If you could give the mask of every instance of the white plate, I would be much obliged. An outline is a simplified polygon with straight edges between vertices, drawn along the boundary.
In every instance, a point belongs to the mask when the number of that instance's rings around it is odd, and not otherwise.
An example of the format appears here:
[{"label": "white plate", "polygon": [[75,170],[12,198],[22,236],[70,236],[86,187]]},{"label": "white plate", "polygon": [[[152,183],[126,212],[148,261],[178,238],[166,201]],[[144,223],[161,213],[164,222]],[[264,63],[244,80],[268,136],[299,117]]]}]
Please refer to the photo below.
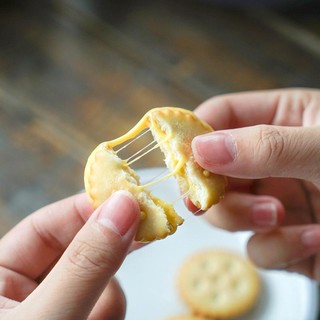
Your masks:
[{"label": "white plate", "polygon": [[[200,250],[208,248],[226,248],[245,255],[245,249],[248,233],[230,233],[213,227],[206,223],[204,219],[192,216],[185,208],[182,201],[178,201],[175,207],[178,213],[185,218],[184,224],[180,226],[175,234],[163,240],[148,245],[130,254],[119,271],[117,275],[124,290],[127,298],[127,313],[126,320],[163,320],[169,316],[187,313],[188,309],[178,296],[175,283],[177,271],[187,257]],[[253,320],[313,320],[317,318],[318,300],[317,285],[305,277],[295,274],[278,271],[260,271],[263,283],[263,291],[258,303],[252,311],[240,319]],[[154,194],[168,201],[172,201],[179,198],[179,193],[176,183],[173,179],[168,179],[153,190]],[[146,181],[162,172],[162,168],[145,169],[138,172],[142,180]]]}]

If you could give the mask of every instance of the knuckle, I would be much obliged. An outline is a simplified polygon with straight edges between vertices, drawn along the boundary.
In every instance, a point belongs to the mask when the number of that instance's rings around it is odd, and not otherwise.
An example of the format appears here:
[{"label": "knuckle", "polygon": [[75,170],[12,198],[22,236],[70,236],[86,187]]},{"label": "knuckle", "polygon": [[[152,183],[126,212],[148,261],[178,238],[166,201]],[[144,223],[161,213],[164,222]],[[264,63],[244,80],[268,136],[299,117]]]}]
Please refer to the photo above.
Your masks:
[{"label": "knuckle", "polygon": [[87,242],[78,240],[68,258],[71,271],[73,274],[81,278],[89,277],[93,273],[105,272],[106,270],[110,270],[115,260],[111,250],[106,247],[104,248],[98,245],[93,245]]},{"label": "knuckle", "polygon": [[[265,125],[260,125],[258,128],[258,140],[257,145],[254,151],[255,158],[259,158],[259,160],[263,160],[267,167],[272,165],[285,155],[284,151],[285,145],[285,137],[283,133],[277,127]],[[262,154],[263,159],[260,158]]]},{"label": "knuckle", "polygon": [[1,282],[0,291],[0,295],[3,296],[7,296],[9,293],[13,283],[12,275],[9,271],[2,267],[0,267],[0,284]]}]

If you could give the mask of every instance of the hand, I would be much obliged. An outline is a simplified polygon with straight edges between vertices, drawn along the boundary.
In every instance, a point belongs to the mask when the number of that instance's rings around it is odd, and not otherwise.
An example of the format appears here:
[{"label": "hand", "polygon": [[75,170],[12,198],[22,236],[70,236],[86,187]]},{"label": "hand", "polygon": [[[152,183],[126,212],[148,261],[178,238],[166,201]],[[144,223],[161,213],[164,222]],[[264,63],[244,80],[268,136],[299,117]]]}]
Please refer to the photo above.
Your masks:
[{"label": "hand", "polygon": [[207,170],[230,177],[228,190],[224,199],[217,205],[211,208],[205,215],[213,224],[228,230],[253,230],[254,233],[248,244],[248,256],[260,267],[285,269],[302,273],[320,282],[320,106],[320,90],[312,90],[290,89],[226,95],[211,99],[203,103],[196,111],[199,117],[207,121],[218,131],[197,137],[193,140],[193,150],[196,161]]},{"label": "hand", "polygon": [[25,219],[0,240],[0,319],[98,319],[124,319],[125,302],[123,294],[120,288],[112,277],[126,256],[135,234],[140,214],[139,206],[129,193],[120,191],[113,194],[104,204],[94,211],[90,205],[85,194],[80,194],[50,205],[41,209]]}]

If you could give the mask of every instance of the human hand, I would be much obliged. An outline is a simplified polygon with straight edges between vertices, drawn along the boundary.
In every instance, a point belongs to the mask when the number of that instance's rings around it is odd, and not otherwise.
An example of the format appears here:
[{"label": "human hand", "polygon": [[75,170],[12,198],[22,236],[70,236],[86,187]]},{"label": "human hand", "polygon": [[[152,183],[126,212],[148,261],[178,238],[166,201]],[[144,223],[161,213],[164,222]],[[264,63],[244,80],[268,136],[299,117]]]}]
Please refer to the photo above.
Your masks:
[{"label": "human hand", "polygon": [[47,206],[39,210],[25,219],[0,240],[0,320],[11,319],[51,319],[124,319],[125,303],[122,291],[116,282],[112,277],[126,256],[135,234],[140,214],[139,206],[131,195],[127,192],[120,191],[113,194],[104,204],[94,211],[89,203],[85,194],[80,194]]},{"label": "human hand", "polygon": [[193,150],[196,161],[204,168],[212,172],[229,176],[229,187],[224,199],[204,215],[215,225],[231,231],[244,230],[253,230],[254,234],[248,242],[248,255],[260,267],[285,269],[302,273],[320,282],[320,106],[320,90],[287,89],[226,95],[210,99],[202,104],[196,111],[197,115],[209,123],[218,131],[197,137],[193,140]]}]

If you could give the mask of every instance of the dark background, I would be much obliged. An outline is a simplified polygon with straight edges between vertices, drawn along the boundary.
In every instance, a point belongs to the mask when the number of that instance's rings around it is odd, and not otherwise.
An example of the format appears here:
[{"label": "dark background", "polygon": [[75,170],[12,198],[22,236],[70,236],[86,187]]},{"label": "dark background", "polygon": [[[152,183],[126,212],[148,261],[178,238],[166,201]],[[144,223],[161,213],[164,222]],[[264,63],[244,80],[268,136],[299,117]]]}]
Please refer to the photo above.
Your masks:
[{"label": "dark background", "polygon": [[[237,91],[268,89],[286,87],[320,87],[320,20],[319,5],[304,0],[302,6],[295,1],[285,1],[286,5],[259,7],[247,7],[236,5],[244,1],[227,1],[229,5],[223,6],[213,1],[100,1],[62,0],[58,1],[2,1],[0,15],[0,203],[1,233],[39,207],[77,192],[83,188],[83,171],[88,155],[98,143],[120,136],[136,123],[149,108],[157,106],[169,105],[193,109],[204,100],[214,95]],[[140,166],[155,165],[150,159],[140,161]]]}]

